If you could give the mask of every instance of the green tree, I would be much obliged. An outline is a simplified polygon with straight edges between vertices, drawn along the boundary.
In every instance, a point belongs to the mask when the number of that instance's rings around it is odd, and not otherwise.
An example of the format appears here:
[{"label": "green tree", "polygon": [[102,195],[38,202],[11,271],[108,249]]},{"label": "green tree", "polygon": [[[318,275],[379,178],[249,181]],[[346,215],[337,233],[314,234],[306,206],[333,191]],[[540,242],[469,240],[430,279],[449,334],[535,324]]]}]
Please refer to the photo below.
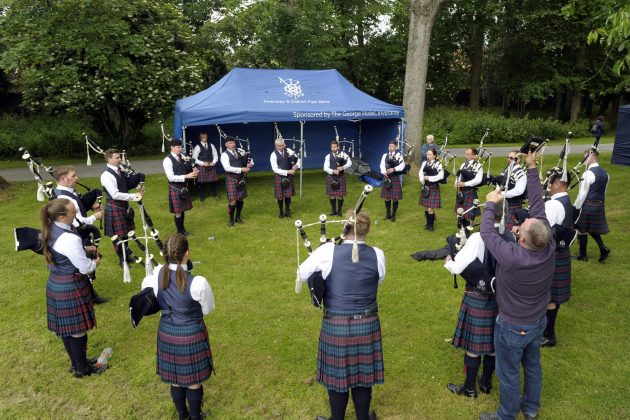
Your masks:
[{"label": "green tree", "polygon": [[23,105],[28,109],[53,113],[62,110],[91,115],[110,137],[123,147],[133,141],[140,128],[149,120],[170,111],[175,99],[196,92],[200,86],[202,67],[198,60],[187,51],[192,35],[180,12],[170,4],[138,0],[70,0],[54,2],[39,0],[12,0],[8,5],[0,23],[0,29],[5,47],[0,60],[0,64],[14,81],[22,92]]}]

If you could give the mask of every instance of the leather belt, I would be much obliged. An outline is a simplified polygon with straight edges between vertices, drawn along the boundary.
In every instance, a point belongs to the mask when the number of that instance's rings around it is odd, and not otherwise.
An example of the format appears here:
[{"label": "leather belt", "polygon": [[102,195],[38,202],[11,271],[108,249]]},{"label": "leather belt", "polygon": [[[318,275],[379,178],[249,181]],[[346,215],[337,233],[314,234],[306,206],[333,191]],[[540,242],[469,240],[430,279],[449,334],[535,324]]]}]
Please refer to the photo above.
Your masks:
[{"label": "leather belt", "polygon": [[324,319],[334,319],[353,320],[357,320],[364,319],[378,315],[378,311],[368,311],[361,314],[351,315],[324,315]]}]

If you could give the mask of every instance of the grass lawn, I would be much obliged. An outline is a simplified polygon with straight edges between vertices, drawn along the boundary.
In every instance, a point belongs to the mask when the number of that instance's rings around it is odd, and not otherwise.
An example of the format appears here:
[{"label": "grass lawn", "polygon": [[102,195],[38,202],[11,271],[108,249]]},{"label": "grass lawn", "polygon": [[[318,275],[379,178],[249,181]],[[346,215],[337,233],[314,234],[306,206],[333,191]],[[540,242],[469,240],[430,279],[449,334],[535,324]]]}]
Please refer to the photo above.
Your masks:
[{"label": "grass lawn", "polygon": [[[293,221],[298,218],[309,224],[329,210],[322,171],[305,171],[303,198],[294,198],[293,219],[278,219],[270,174],[251,175],[243,215],[246,225],[227,228],[225,193],[220,200],[195,201],[193,210],[187,213],[186,226],[192,232],[191,251],[196,273],[207,277],[215,293],[217,310],[206,318],[217,372],[205,385],[205,407],[217,419],[312,419],[318,414],[329,415],[326,392],[314,379],[321,312],[310,305],[306,289],[299,296],[293,292],[296,264],[296,236]],[[38,210],[41,204],[35,201],[35,183],[14,184],[0,199],[0,277],[0,332],[0,376],[5,384],[0,389],[0,418],[88,418],[118,419],[177,418],[168,389],[154,372],[158,316],[146,317],[137,330],[131,327],[128,312],[129,297],[138,291],[145,270],[137,265],[132,270],[133,283],[125,284],[109,241],[105,237],[101,249],[104,256],[95,285],[101,295],[113,298],[108,304],[97,306],[98,328],[89,333],[89,357],[108,346],[114,349],[110,368],[102,375],[79,380],[67,373],[69,362],[61,341],[46,329],[45,282],[48,274],[42,258],[30,252],[14,253],[12,229],[17,226],[38,226]],[[498,382],[495,376],[493,393],[471,400],[455,396],[446,390],[446,383],[463,381],[463,353],[450,345],[464,286],[453,290],[452,279],[440,262],[416,262],[408,255],[419,250],[441,247],[445,237],[455,231],[453,187],[442,186],[444,207],[437,213],[437,232],[424,232],[423,210],[417,205],[419,185],[415,174],[407,180],[396,224],[383,220],[384,207],[377,188],[363,206],[372,216],[373,226],[367,242],[383,249],[387,258],[387,275],[379,293],[386,376],[385,384],[374,388],[373,407],[382,419],[476,419],[481,411],[493,411],[498,405]],[[630,418],[630,364],[627,350],[630,346],[630,329],[626,310],[630,296],[627,215],[630,204],[628,167],[610,166],[610,154],[603,154],[603,167],[612,174],[607,196],[607,216],[612,232],[604,239],[613,252],[605,264],[598,264],[595,241],[589,241],[590,262],[573,262],[573,296],[561,309],[557,321],[558,346],[542,350],[544,377],[541,418]],[[146,206],[163,238],[174,231],[172,216],[168,215],[166,177],[155,175],[147,178]],[[347,207],[356,200],[363,185],[349,176]],[[316,245],[319,228],[307,232]],[[329,236],[338,235],[338,225],[331,225]],[[98,186],[97,180],[82,179],[88,185]],[[307,253],[300,243],[302,259]],[[354,415],[349,406],[348,419]]]}]

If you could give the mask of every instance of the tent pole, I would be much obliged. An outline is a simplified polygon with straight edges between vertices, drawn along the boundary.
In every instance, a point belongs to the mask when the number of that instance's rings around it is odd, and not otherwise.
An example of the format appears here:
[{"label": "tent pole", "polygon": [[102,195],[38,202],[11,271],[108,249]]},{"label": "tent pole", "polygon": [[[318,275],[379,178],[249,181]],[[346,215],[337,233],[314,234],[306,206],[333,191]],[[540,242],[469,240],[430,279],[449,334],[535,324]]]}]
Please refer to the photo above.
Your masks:
[{"label": "tent pole", "polygon": [[359,150],[359,159],[362,159],[362,137],[361,139],[362,133],[362,120],[359,120],[358,140]]},{"label": "tent pole", "polygon": [[304,140],[303,131],[304,121],[300,121],[300,163],[301,161],[300,170],[300,198],[302,198],[302,189],[303,173],[303,169],[304,161],[303,163],[304,153]]},{"label": "tent pole", "polygon": [[183,146],[184,156],[186,153],[186,126],[182,127],[182,129],[183,134],[182,136],[183,142]]}]

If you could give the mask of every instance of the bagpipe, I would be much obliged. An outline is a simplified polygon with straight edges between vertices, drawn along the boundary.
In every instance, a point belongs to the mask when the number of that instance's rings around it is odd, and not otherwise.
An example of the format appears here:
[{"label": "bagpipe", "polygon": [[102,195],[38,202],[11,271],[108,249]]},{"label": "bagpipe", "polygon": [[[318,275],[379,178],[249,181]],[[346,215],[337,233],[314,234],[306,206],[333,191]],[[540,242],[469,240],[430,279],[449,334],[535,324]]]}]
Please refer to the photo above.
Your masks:
[{"label": "bagpipe", "polygon": [[561,150],[557,164],[552,168],[546,171],[545,175],[545,179],[541,181],[542,188],[545,200],[549,199],[549,188],[556,178],[560,176],[562,181],[570,185],[571,179],[571,175],[567,171],[567,159],[570,152],[570,139],[572,135],[572,131],[568,131],[565,140],[565,144]]},{"label": "bagpipe", "polygon": [[[353,159],[355,157],[355,140],[353,139],[348,140],[346,137],[340,138],[338,131],[336,126],[333,126],[335,133],[335,139],[339,145],[339,150],[344,154],[349,153]],[[347,161],[339,165],[344,166]]]},{"label": "bagpipe", "polygon": [[447,179],[452,173],[447,169],[451,162],[453,162],[453,172],[455,172],[455,166],[454,160],[457,156],[453,154],[447,149],[448,141],[448,135],[444,138],[444,143],[440,147],[436,159],[442,166],[444,173],[443,179],[439,181],[442,184],[447,184]]},{"label": "bagpipe", "polygon": [[583,179],[584,174],[586,171],[586,162],[591,155],[593,151],[598,151],[597,145],[597,139],[590,147],[581,160],[570,170],[572,180],[568,188],[570,190],[576,187]]},{"label": "bagpipe", "polygon": [[159,121],[160,126],[161,130],[162,140],[161,152],[164,153],[165,153],[165,144],[170,143],[168,142],[172,141],[172,138],[166,134],[164,127],[164,125],[162,121]]},{"label": "bagpipe", "polygon": [[[320,225],[320,246],[329,242],[339,245],[343,243],[347,236],[355,226],[357,215],[361,210],[365,200],[373,189],[372,185],[365,185],[362,192],[357,201],[351,216],[346,220],[329,220],[325,214],[320,214],[318,222],[312,223],[305,226],[301,220],[295,220],[296,234],[297,276],[295,286],[296,293],[301,292],[302,284],[299,274],[300,259],[299,244],[299,238],[301,237],[309,255],[314,251],[304,228]],[[325,292],[325,283],[321,272],[315,272],[308,278],[307,282],[311,297],[311,303],[315,306],[321,308],[323,303],[323,299]],[[326,223],[344,223],[342,233],[334,239],[327,239]],[[357,263],[359,259],[358,243],[355,234],[352,252],[352,259],[353,263]]]},{"label": "bagpipe", "polygon": [[[41,169],[43,169],[50,177],[54,179],[54,168],[43,164],[42,160],[34,158],[24,147],[20,147],[18,150],[38,184],[37,201],[52,200],[60,197],[56,195],[53,181],[45,181],[42,176]],[[39,232],[38,229],[30,228],[16,228],[15,232],[16,244],[16,251],[20,251],[25,249],[29,249],[37,253],[41,253],[41,241],[38,243],[34,241],[35,235],[30,233],[21,234],[31,229]],[[78,225],[77,230],[83,241],[84,245],[96,245],[100,242],[101,236],[100,230],[95,226],[86,224],[76,217],[75,219]],[[91,209],[97,201],[101,205],[102,193],[100,189],[93,189],[86,185],[77,182],[78,185],[87,190],[86,194],[79,195],[82,205],[87,209]]]}]

